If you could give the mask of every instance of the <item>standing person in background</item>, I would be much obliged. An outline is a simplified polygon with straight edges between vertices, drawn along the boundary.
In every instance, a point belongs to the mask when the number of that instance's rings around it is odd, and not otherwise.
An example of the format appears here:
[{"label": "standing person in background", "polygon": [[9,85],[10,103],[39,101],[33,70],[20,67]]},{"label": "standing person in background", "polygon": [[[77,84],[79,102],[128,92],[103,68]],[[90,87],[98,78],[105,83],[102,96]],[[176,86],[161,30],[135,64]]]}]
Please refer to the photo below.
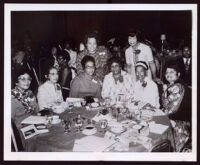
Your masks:
[{"label": "standing person in background", "polygon": [[156,80],[156,69],[153,56],[152,53],[152,49],[151,51],[150,47],[144,44],[139,41],[139,31],[134,30],[130,32],[129,31],[128,38],[128,42],[130,46],[127,48],[125,52],[126,64],[131,66],[131,73],[130,73],[134,82],[135,80],[136,82],[135,69],[136,62],[141,61],[147,62],[146,63],[150,69],[148,71],[147,75],[150,79],[154,78],[152,79]]},{"label": "standing person in background", "polygon": [[183,79],[186,84],[191,87],[191,73],[192,61],[191,54],[191,50],[189,46],[185,45],[184,47],[183,45],[182,54],[182,64],[181,68],[183,73]]},{"label": "standing person in background", "polygon": [[73,50],[72,49],[71,45],[70,45],[69,41],[66,41],[64,44],[64,51],[68,52],[70,56],[70,61],[69,59],[68,65],[71,69],[72,73],[72,78],[74,78],[76,74],[76,64],[77,52]]},{"label": "standing person in background", "polygon": [[111,56],[110,52],[103,46],[98,46],[97,39],[97,35],[94,33],[90,33],[86,35],[85,40],[86,48],[78,54],[76,62],[77,71],[78,75],[84,72],[81,64],[81,60],[82,60],[84,56],[88,55],[93,57],[95,60],[96,67],[95,74],[97,77],[98,78],[102,81],[104,77],[107,73],[108,72],[107,61]]}]

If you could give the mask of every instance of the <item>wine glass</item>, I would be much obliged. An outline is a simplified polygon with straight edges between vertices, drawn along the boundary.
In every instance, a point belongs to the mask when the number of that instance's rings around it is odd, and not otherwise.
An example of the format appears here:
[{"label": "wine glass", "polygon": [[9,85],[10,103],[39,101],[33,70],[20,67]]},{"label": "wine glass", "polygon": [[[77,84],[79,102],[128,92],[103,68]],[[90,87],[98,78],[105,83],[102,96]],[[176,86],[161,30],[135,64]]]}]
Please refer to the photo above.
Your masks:
[{"label": "wine glass", "polygon": [[64,131],[65,133],[69,133],[70,131],[71,125],[71,121],[69,120],[64,120]]},{"label": "wine glass", "polygon": [[107,120],[103,119],[104,120],[100,120],[100,126],[103,130],[103,133],[105,133],[105,129],[106,129],[108,123]]},{"label": "wine glass", "polygon": [[68,105],[68,109],[69,109],[68,113],[73,113],[72,110],[74,106],[75,105],[71,102],[69,102]]},{"label": "wine glass", "polygon": [[77,132],[80,132],[83,125],[83,121],[80,116],[79,114],[78,116],[75,120],[75,127],[77,128]]}]

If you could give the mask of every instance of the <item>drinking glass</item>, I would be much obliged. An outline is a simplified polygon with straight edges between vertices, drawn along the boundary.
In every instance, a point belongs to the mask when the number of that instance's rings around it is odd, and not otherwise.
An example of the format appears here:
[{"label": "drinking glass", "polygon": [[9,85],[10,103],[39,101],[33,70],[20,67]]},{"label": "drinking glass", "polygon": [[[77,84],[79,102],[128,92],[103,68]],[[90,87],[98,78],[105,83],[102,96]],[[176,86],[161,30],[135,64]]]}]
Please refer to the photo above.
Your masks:
[{"label": "drinking glass", "polygon": [[70,131],[71,125],[71,121],[69,120],[64,120],[64,131],[65,133],[69,133]]},{"label": "drinking glass", "polygon": [[68,103],[69,109],[68,113],[73,113],[72,110],[74,106],[75,105],[71,102]]},{"label": "drinking glass", "polygon": [[105,133],[105,129],[106,129],[108,123],[107,120],[103,119],[104,120],[100,120],[100,126],[103,130],[103,133]]},{"label": "drinking glass", "polygon": [[83,125],[83,122],[79,114],[78,116],[75,120],[75,127],[77,128],[77,132],[80,132]]}]

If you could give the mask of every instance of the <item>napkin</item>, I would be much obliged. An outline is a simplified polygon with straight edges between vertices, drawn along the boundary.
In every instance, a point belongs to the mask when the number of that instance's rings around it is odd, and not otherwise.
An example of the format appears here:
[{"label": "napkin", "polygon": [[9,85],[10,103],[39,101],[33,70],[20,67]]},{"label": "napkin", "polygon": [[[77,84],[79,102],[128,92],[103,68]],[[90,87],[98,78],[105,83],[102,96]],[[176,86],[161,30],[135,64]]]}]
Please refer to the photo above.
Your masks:
[{"label": "napkin", "polygon": [[80,139],[75,140],[75,145],[74,143],[73,151],[82,151],[97,152],[101,152],[105,150],[116,142],[115,140],[108,139],[100,137],[92,136],[88,136],[84,137]]},{"label": "napkin", "polygon": [[167,130],[169,126],[168,126],[161,124],[157,124],[153,122],[151,123],[149,123],[150,132],[153,133],[162,135],[160,134],[162,134]]},{"label": "napkin", "polygon": [[23,124],[45,124],[46,122],[46,117],[44,116],[30,116],[26,118],[20,123]]}]

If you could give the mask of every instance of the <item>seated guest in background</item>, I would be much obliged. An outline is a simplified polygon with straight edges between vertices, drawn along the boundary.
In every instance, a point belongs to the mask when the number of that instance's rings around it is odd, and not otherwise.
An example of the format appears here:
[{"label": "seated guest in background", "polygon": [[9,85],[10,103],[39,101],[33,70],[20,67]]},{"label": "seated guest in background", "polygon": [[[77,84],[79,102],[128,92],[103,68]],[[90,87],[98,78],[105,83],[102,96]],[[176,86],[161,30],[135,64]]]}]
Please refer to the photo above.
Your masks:
[{"label": "seated guest in background", "polygon": [[69,58],[66,58],[69,56],[68,52],[66,52],[62,51],[58,56],[57,58],[59,67],[58,69],[59,73],[59,79],[58,81],[62,88],[62,92],[64,100],[67,98],[65,97],[69,97],[69,91],[70,85],[72,78],[72,74],[71,69],[70,69],[68,64]]},{"label": "seated guest in background", "polygon": [[69,41],[66,41],[64,44],[64,51],[68,52],[70,56],[70,59],[68,63],[69,67],[71,67],[76,68],[76,64],[77,52],[73,50],[72,49],[70,44]]},{"label": "seated guest in background", "polygon": [[76,64],[77,52],[73,50],[72,49],[70,44],[69,41],[66,41],[64,45],[64,52],[65,50],[68,54],[69,52],[70,59],[68,63],[68,65],[72,73],[72,77],[73,79],[76,75]]},{"label": "seated guest in background", "polygon": [[122,70],[122,66],[120,58],[116,57],[112,57],[109,61],[109,65],[111,72],[106,75],[104,79],[103,84],[102,93],[101,93],[103,98],[109,98],[114,102],[118,100],[119,95],[123,95],[128,99],[132,98],[132,97],[134,93],[134,85],[129,74]]},{"label": "seated guest in background", "polygon": [[59,77],[57,69],[54,67],[50,67],[46,69],[46,73],[45,76],[46,80],[38,89],[37,97],[39,106],[40,111],[41,110],[47,108],[52,108],[56,103],[60,103],[63,102],[63,98],[62,94],[61,87],[57,82]]},{"label": "seated guest in background", "polygon": [[107,65],[107,61],[110,57],[111,56],[109,51],[103,46],[98,46],[97,41],[97,36],[95,33],[91,33],[87,35],[86,34],[85,40],[86,48],[78,54],[76,62],[77,73],[79,74],[84,72],[83,68],[81,64],[81,60],[82,60],[84,56],[88,55],[93,57],[95,60],[96,67],[95,74],[98,78],[102,81],[105,75],[108,71]]},{"label": "seated guest in background", "polygon": [[79,75],[74,78],[71,83],[70,93],[70,97],[81,98],[85,97],[86,96],[92,96],[96,98],[101,98],[101,87],[100,80],[94,76],[95,68],[95,61],[93,57],[89,56],[84,56],[84,57],[81,62],[84,72],[79,74]]},{"label": "seated guest in background", "polygon": [[161,107],[160,106],[159,101],[159,97],[158,88],[155,82],[153,81],[148,77],[147,78],[148,69],[149,69],[147,64],[146,63],[142,61],[138,61],[136,64],[136,71],[137,83],[136,81],[134,92],[135,90],[135,99],[138,100],[139,100],[145,103],[148,103],[157,108]]},{"label": "seated guest in background", "polygon": [[11,104],[12,102],[11,109],[11,116],[13,120],[17,127],[18,128],[20,128],[21,121],[33,114],[36,114],[38,110],[38,105],[35,97],[31,90],[29,90],[30,85],[31,83],[31,79],[29,71],[25,69],[23,69],[18,72],[15,73],[15,75],[13,75],[15,84],[15,86],[11,91]]},{"label": "seated guest in background", "polygon": [[150,69],[148,69],[147,74],[147,75],[150,79],[152,78],[156,80],[156,67],[154,62],[154,58],[153,57],[151,48],[145,44],[144,44],[139,41],[140,39],[139,35],[140,33],[140,32],[136,30],[133,30],[129,32],[128,37],[128,42],[130,46],[126,49],[125,54],[126,62],[127,64],[132,66],[131,75],[134,82],[136,79],[135,72],[135,68],[136,62],[141,61],[147,62],[146,63]]},{"label": "seated guest in background", "polygon": [[[163,85],[163,90],[164,90],[162,98],[164,110],[164,112],[168,115],[171,120],[172,125],[175,139],[176,151],[181,151],[182,148],[189,138],[190,127],[191,113],[191,96],[189,99],[186,94],[185,96],[187,90],[186,89],[181,82],[179,78],[180,76],[180,72],[179,68],[175,65],[172,65],[168,66],[165,73],[165,77],[168,82],[168,84]],[[187,100],[183,99],[187,97]],[[185,101],[186,105],[183,105]]]}]

